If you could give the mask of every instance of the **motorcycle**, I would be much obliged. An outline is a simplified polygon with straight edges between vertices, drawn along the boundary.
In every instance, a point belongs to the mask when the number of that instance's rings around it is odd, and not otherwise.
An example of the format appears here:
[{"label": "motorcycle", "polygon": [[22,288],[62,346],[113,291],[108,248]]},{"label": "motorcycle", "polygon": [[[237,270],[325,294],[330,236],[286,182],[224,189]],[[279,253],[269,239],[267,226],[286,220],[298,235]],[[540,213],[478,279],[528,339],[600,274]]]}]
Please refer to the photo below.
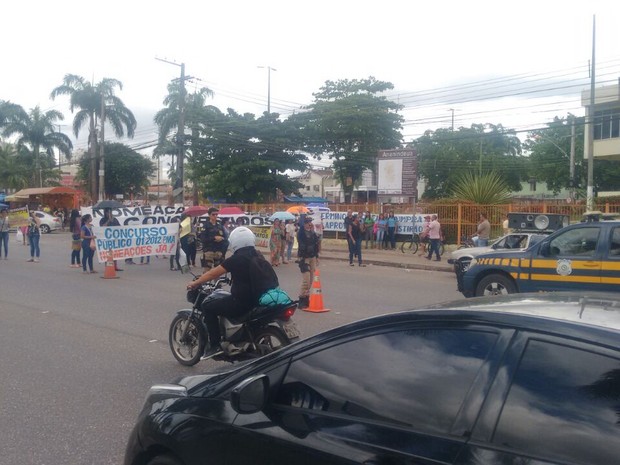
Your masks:
[{"label": "motorcycle", "polygon": [[172,321],[169,331],[169,343],[173,354],[179,363],[186,366],[192,366],[202,360],[209,359],[232,362],[261,357],[290,344],[299,338],[300,333],[292,319],[298,302],[294,301],[284,304],[254,307],[249,313],[238,318],[218,317],[222,336],[221,351],[205,356],[208,338],[208,332],[202,313],[201,307],[204,302],[229,296],[230,292],[222,288],[231,282],[227,277],[221,277],[187,292],[187,301],[193,304],[191,309],[180,310]]}]

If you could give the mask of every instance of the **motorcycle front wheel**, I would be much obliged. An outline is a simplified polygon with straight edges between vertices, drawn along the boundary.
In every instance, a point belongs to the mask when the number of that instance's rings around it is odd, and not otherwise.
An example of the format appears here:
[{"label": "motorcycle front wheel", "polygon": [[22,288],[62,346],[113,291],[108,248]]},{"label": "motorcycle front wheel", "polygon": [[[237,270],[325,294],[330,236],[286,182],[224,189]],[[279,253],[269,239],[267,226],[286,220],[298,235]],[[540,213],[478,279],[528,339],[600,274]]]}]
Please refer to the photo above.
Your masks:
[{"label": "motorcycle front wheel", "polygon": [[269,354],[290,344],[290,342],[286,336],[278,329],[270,327],[265,327],[258,330],[255,334],[255,345],[257,349],[256,355],[260,357]]},{"label": "motorcycle front wheel", "polygon": [[180,364],[187,366],[192,366],[199,362],[204,352],[207,339],[204,329],[196,320],[190,319],[188,314],[179,314],[173,320],[170,326],[169,333],[169,344],[173,355]]}]

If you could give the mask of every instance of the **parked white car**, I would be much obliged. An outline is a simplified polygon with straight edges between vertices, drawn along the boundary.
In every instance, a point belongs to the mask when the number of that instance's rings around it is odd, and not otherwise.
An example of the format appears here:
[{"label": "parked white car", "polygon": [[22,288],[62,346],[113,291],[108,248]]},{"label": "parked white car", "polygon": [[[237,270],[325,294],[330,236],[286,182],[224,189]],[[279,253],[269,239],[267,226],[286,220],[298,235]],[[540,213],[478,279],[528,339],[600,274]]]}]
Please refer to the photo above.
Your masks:
[{"label": "parked white car", "polygon": [[49,233],[55,230],[61,229],[61,223],[60,219],[54,216],[42,211],[34,211],[35,216],[40,220],[40,231],[45,234]]},{"label": "parked white car", "polygon": [[548,234],[542,233],[514,232],[501,237],[488,246],[480,247],[469,247],[461,248],[451,253],[451,257],[448,259],[448,263],[454,265],[456,273],[459,267],[463,273],[468,267],[472,259],[483,253],[504,250],[523,250],[547,236]]}]

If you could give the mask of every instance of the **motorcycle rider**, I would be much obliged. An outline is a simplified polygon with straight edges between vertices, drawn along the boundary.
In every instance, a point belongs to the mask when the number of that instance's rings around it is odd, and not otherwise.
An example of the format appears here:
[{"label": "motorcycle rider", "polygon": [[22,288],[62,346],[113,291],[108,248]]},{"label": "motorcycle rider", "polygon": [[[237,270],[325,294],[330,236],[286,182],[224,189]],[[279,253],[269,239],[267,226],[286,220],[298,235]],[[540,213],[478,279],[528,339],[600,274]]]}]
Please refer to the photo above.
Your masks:
[{"label": "motorcycle rider", "polygon": [[[258,304],[258,300],[261,294],[268,289],[276,288],[279,284],[277,277],[270,264],[255,247],[255,235],[248,227],[237,227],[230,233],[228,250],[233,254],[219,265],[207,271],[195,280],[187,283],[187,290],[194,289],[206,282],[215,279],[224,274],[230,272],[232,279],[231,292],[230,296],[204,303],[202,309],[209,335],[210,346],[205,352],[205,356],[212,355],[220,351],[220,328],[218,316],[237,317],[249,312]],[[272,271],[271,276],[267,276],[269,283],[264,285],[265,289],[253,289],[256,282],[265,282],[265,276],[252,276],[250,263],[254,257],[264,261],[261,265],[266,266]]]}]

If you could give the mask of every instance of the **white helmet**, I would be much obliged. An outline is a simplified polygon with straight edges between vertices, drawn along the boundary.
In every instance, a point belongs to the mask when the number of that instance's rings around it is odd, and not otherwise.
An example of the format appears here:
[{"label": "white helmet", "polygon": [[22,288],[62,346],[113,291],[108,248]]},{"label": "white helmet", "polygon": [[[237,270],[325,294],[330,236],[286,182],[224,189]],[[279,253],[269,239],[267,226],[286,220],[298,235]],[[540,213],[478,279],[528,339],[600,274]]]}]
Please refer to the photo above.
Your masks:
[{"label": "white helmet", "polygon": [[228,249],[234,254],[238,250],[242,248],[251,246],[254,247],[256,238],[254,233],[248,228],[243,226],[235,228],[230,234],[228,239],[229,243]]}]

